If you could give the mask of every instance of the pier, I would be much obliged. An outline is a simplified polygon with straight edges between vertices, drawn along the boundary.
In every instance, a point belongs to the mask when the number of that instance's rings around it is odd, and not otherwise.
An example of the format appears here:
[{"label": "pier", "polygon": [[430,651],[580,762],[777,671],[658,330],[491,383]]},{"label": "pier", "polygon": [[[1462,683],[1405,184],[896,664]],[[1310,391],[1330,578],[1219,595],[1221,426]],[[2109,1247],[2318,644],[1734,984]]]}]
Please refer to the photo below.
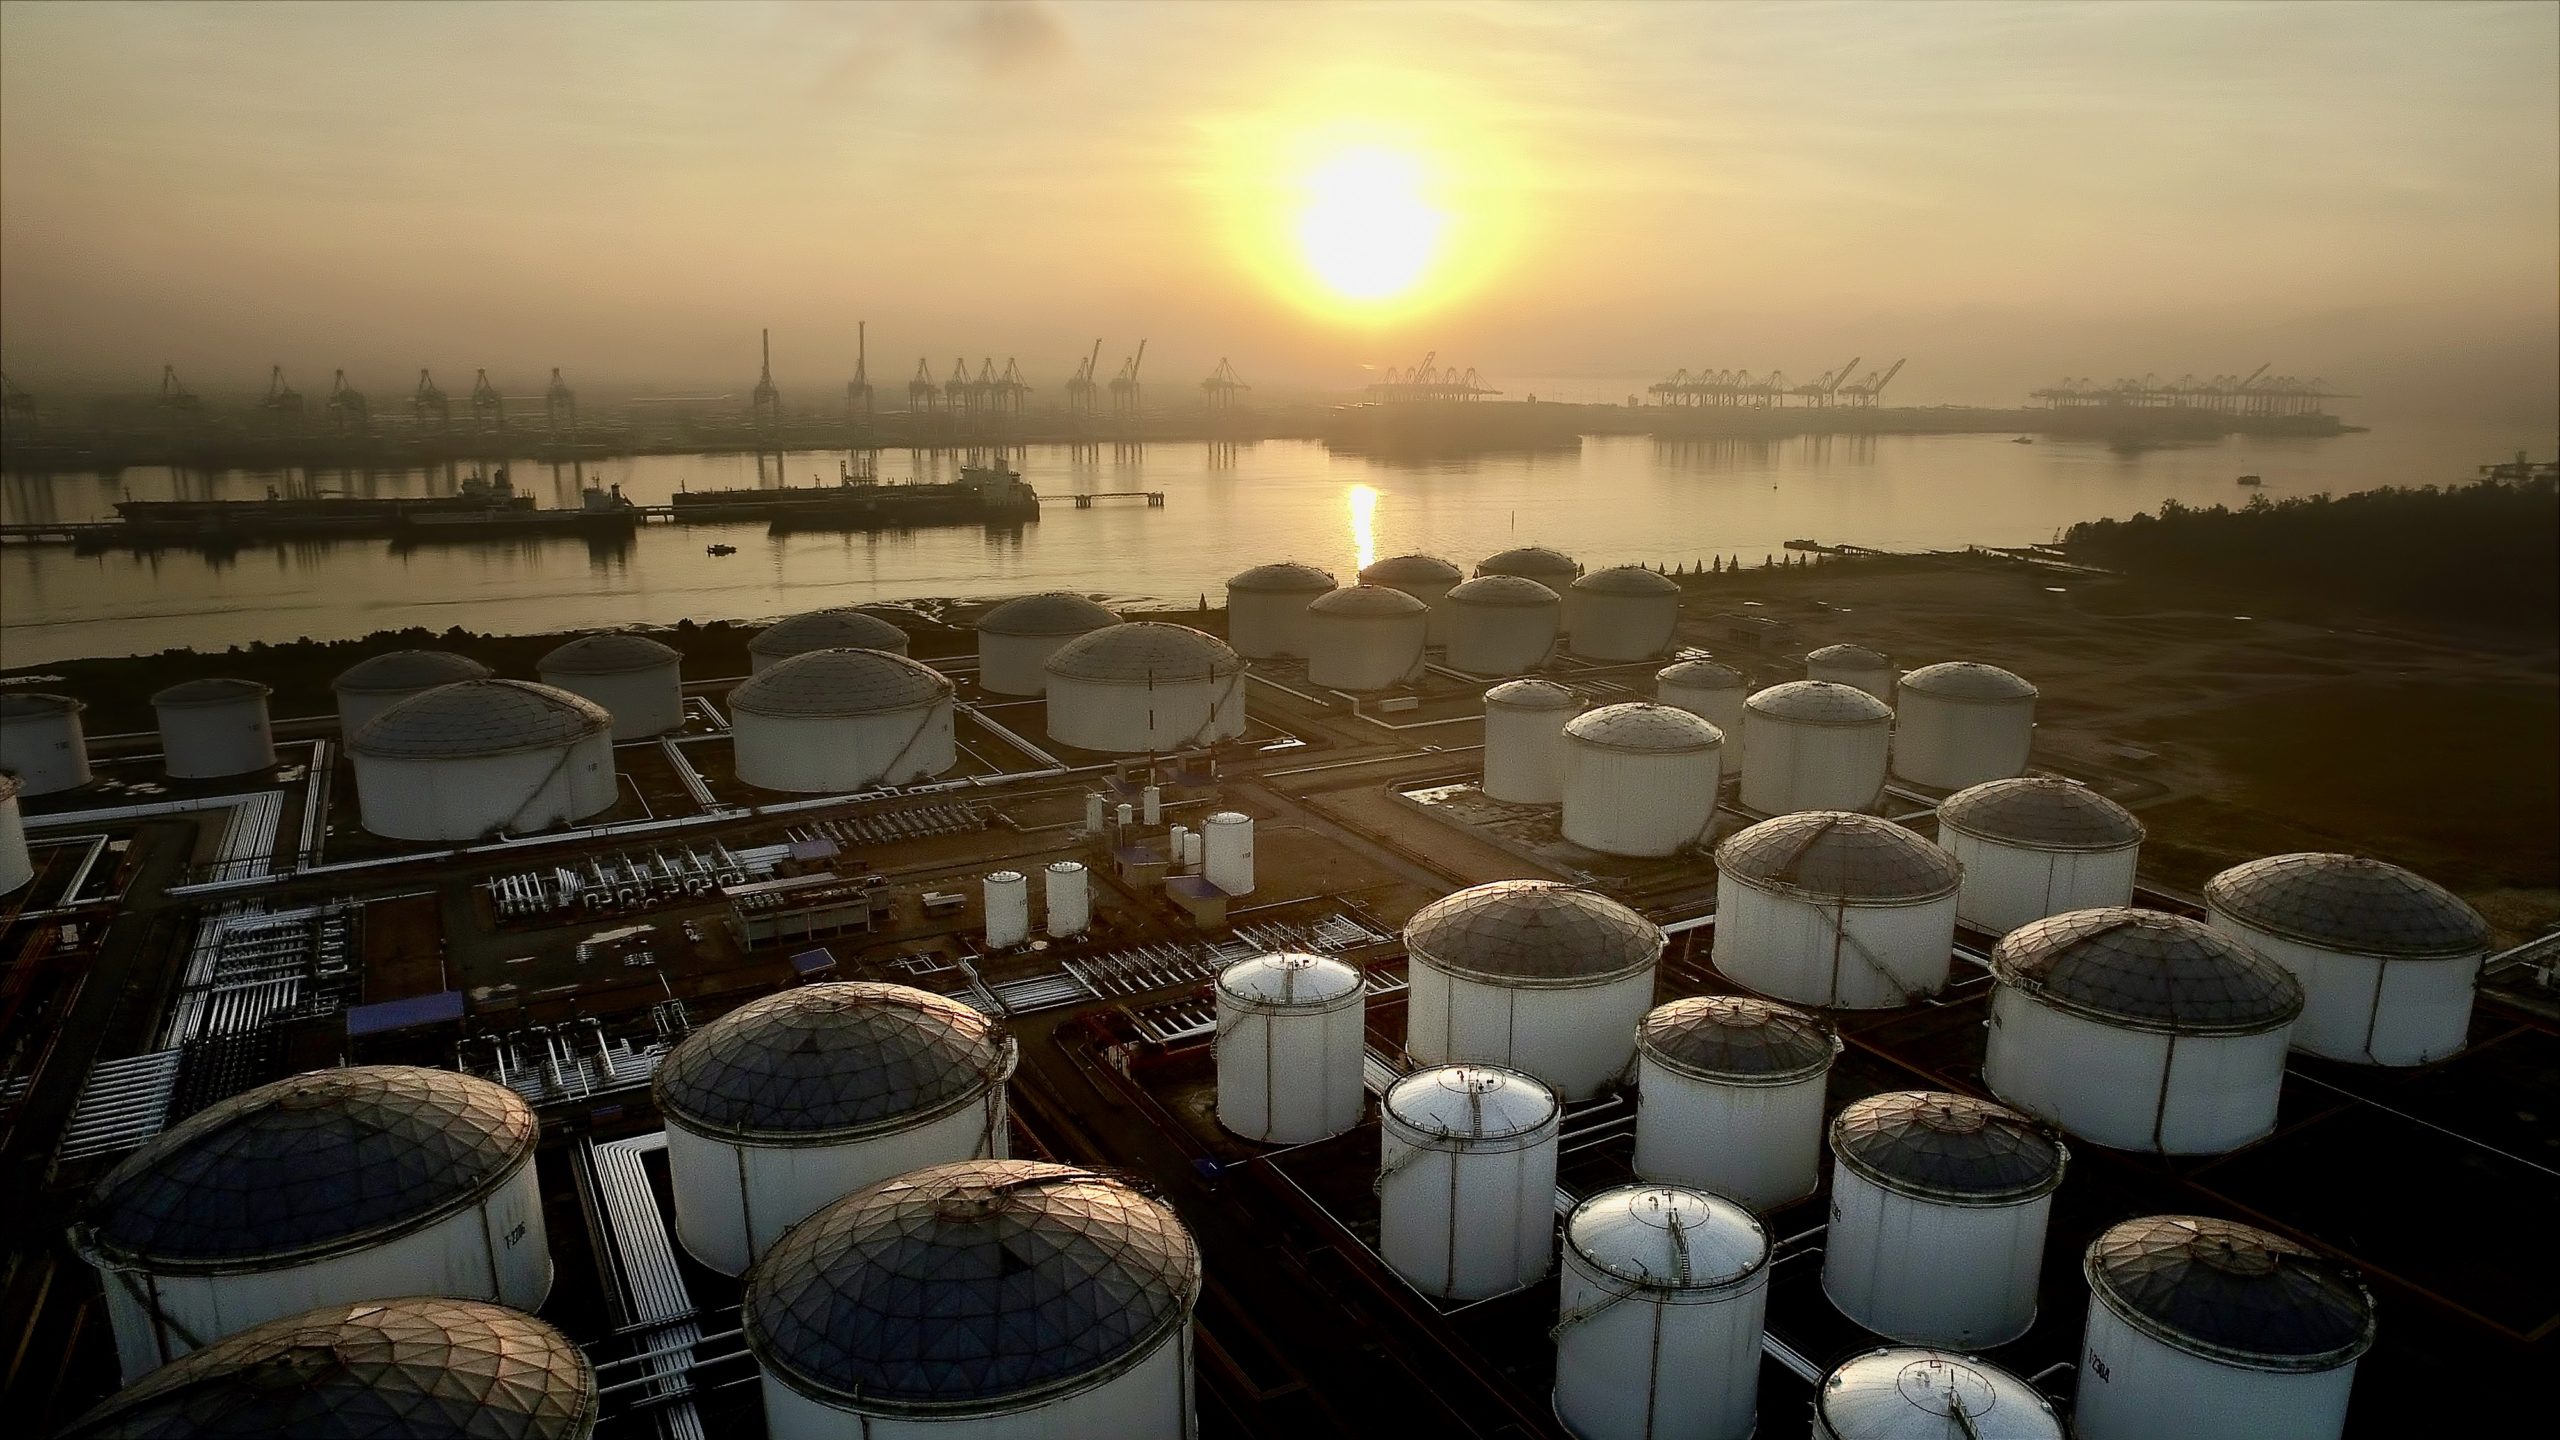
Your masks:
[{"label": "pier", "polygon": [[1045,501],[1072,501],[1076,509],[1091,509],[1097,500],[1143,500],[1147,508],[1163,508],[1165,501],[1165,491],[1115,491],[1067,495],[1051,495],[1040,497]]}]

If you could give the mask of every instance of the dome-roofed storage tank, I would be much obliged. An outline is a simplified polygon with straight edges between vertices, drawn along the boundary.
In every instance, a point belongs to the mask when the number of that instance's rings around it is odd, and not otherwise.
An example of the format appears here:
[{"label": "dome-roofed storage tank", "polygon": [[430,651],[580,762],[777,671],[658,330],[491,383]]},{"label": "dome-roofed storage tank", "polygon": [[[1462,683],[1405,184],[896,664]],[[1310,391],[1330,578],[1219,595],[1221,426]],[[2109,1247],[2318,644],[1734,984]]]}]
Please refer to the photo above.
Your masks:
[{"label": "dome-roofed storage tank", "polygon": [[1872,811],[1881,801],[1886,780],[1892,712],[1886,704],[1858,688],[1810,679],[1769,687],[1747,697],[1743,730],[1750,763],[1743,769],[1739,795],[1744,806],[1773,816],[1807,810]]},{"label": "dome-roofed storage tank", "polygon": [[1487,690],[1484,696],[1484,742],[1482,788],[1488,797],[1510,803],[1552,805],[1562,801],[1566,760],[1565,724],[1583,707],[1581,694],[1553,681],[1531,678],[1504,682]]},{"label": "dome-roofed storage tank", "polygon": [[2225,934],[2183,917],[2125,907],[2072,912],[2027,924],[2006,936],[1991,955],[1996,982],[1982,1076],[2000,1098],[2103,1146],[2176,1155],[2224,1153],[2268,1134],[2275,1122],[2290,1029],[2304,1007],[2303,989],[2293,975]]},{"label": "dome-roofed storage tank", "polygon": [[1631,1184],[1600,1191],[1581,1202],[1564,1223],[1553,1410],[1579,1440],[1747,1440],[1755,1431],[1772,1239],[1756,1218],[1732,1202],[1691,1188]]},{"label": "dome-roofed storage tank", "polygon": [[1895,715],[1892,755],[1892,773],[1917,784],[1951,790],[2021,775],[2026,770],[2033,736],[2037,688],[2012,672],[1979,662],[1943,662],[1903,674],[1893,692]]},{"label": "dome-roofed storage tank", "polygon": [[1457,1065],[1419,1070],[1391,1085],[1381,1102],[1380,1256],[1423,1294],[1446,1300],[1477,1299],[1518,1289],[1545,1276],[1552,1265],[1555,1181],[1562,1110],[1555,1093],[1531,1076],[1494,1066]]},{"label": "dome-roofed storage tank", "polygon": [[876,650],[902,656],[908,654],[910,642],[905,630],[887,620],[853,606],[823,608],[788,616],[758,632],[749,642],[750,674],[758,674],[773,665],[807,652],[846,649]]},{"label": "dome-roofed storage tank", "polygon": [[660,736],[682,728],[684,720],[680,651],[646,636],[627,632],[602,632],[573,639],[545,653],[535,664],[541,683],[590,699],[612,715],[616,741]]},{"label": "dome-roofed storage tank", "polygon": [[991,608],[979,620],[976,627],[980,687],[994,694],[1034,696],[1047,693],[1046,661],[1061,647],[1078,636],[1121,623],[1119,614],[1085,597],[1064,591],[1016,597]]},{"label": "dome-roofed storage tank", "polygon": [[20,802],[21,783],[15,774],[0,770],[0,895],[6,895],[31,881],[33,869]]},{"label": "dome-roofed storage tank", "polygon": [[2125,1221],[2107,1230],[2087,1250],[2082,1268],[2091,1293],[2074,1416],[2080,1440],[2335,1440],[2344,1430],[2356,1364],[2376,1336],[2373,1298],[2352,1270],[2271,1233],[2232,1221],[2202,1216],[2154,1216]]},{"label": "dome-roofed storage tank", "polygon": [[668,1055],[652,1079],[653,1098],[665,1117],[677,1234],[694,1258],[725,1274],[740,1274],[793,1224],[846,1194],[925,1165],[1007,1154],[1006,1084],[1018,1061],[1017,1044],[1005,1027],[959,1001],[897,984],[852,982],[805,985],[760,998],[694,1031]]},{"label": "dome-roofed storage tank", "polygon": [[1637,1031],[1638,1097],[1632,1168],[1645,1180],[1704,1188],[1762,1213],[1809,1194],[1818,1186],[1827,1075],[1842,1045],[1835,1031],[1821,1018],[1757,998],[1714,994],[1670,1001],[1647,1014]]},{"label": "dome-roofed storage tank", "polygon": [[1332,957],[1281,952],[1240,961],[1220,972],[1215,985],[1217,1116],[1222,1126],[1243,1138],[1274,1144],[1304,1143],[1341,1133],[1360,1123],[1364,1101],[1365,979],[1361,971]]},{"label": "dome-roofed storage tank", "polygon": [[274,768],[276,760],[268,707],[269,686],[245,679],[205,678],[167,687],[152,695],[167,774],[176,779],[220,779]]},{"label": "dome-roofed storage tank", "polygon": [[331,685],[337,700],[341,737],[351,740],[372,718],[400,702],[440,686],[494,677],[495,672],[483,663],[448,651],[400,650],[373,656],[352,666],[335,677]]},{"label": "dome-roofed storage tank", "polygon": [[1561,828],[1566,840],[1604,854],[1633,857],[1667,857],[1704,840],[1713,822],[1721,777],[1722,732],[1688,711],[1646,702],[1626,702],[1584,711],[1564,724],[1565,765]]},{"label": "dome-roofed storage tank", "polygon": [[1658,656],[1670,650],[1681,607],[1682,588],[1668,577],[1641,566],[1627,565],[1592,571],[1570,582],[1564,589],[1564,626],[1570,651],[1578,657],[1603,662],[1630,662]]},{"label": "dome-roofed storage tank", "polygon": [[797,792],[834,792],[910,783],[942,774],[957,762],[952,682],[935,670],[901,655],[875,650],[813,650],[775,661],[729,692],[736,774],[741,781],[764,789]]},{"label": "dome-roofed storage tank", "polygon": [[1839,811],[1809,811],[1760,822],[1727,838],[1717,847],[1718,899],[1711,958],[1718,971],[1752,990],[1787,1001],[1831,1008],[1889,1008],[1912,1003],[1945,987],[1951,962],[1960,871],[1949,855],[1902,826],[1875,817]]},{"label": "dome-roofed storage tank", "polygon": [[1835,644],[1812,651],[1805,657],[1807,680],[1840,684],[1861,690],[1879,701],[1891,705],[1897,673],[1889,657],[1868,647],[1852,644]]},{"label": "dome-roofed storage tank", "polygon": [[327,1305],[255,1325],[159,1368],[74,1420],[57,1440],[381,1440],[390,1436],[437,1436],[457,1440],[587,1440],[602,1411],[596,1374],[582,1351],[544,1321],[499,1305],[436,1297],[409,1297]]},{"label": "dome-roofed storage tank", "polygon": [[1227,583],[1228,607],[1228,643],[1239,655],[1252,659],[1305,658],[1309,653],[1309,632],[1306,612],[1311,601],[1338,588],[1332,572],[1297,562],[1277,562],[1253,567],[1231,577]]},{"label": "dome-roofed storage tank", "polygon": [[503,832],[522,833],[582,820],[613,807],[619,786],[612,755],[612,717],[592,701],[532,682],[485,678],[440,686],[381,711],[349,740],[363,828],[374,835],[409,841],[462,842]]},{"label": "dome-roofed storage tank", "polygon": [[1074,1436],[1175,1440],[1195,1432],[1190,1320],[1203,1283],[1198,1248],[1171,1208],[1118,1178],[1075,1166],[990,1159],[923,1168],[840,1199],[791,1230],[750,1272],[741,1313],[745,1340],[758,1365],[770,1440],[887,1440],[968,1437],[1021,1440]]},{"label": "dome-roofed storage tank", "polygon": [[1824,1247],[1823,1288],[1837,1310],[1870,1331],[1908,1343],[1984,1349],[2014,1340],[2033,1324],[2052,1195],[2062,1182],[2068,1155],[2059,1141],[2030,1118],[1989,1102],[1950,1093],[1904,1090],[1871,1096],[1847,1106],[1831,1123],[1833,1193]]},{"label": "dome-roofed storage tank", "polygon": [[1977,784],[1948,797],[1937,810],[1938,842],[1963,869],[1957,916],[1964,923],[1999,936],[2037,919],[2074,910],[2130,904],[2145,829],[2131,812],[2085,785],[2059,777],[2029,776]]},{"label": "dome-roofed storage tank", "polygon": [[1228,645],[1196,629],[1158,622],[1128,622],[1087,633],[1061,647],[1048,661],[1047,734],[1061,744],[1106,753],[1127,754],[1195,748],[1242,735],[1247,723],[1244,662]]},{"label": "dome-roofed storage tank", "polygon": [[1652,1004],[1656,965],[1666,943],[1660,930],[1632,909],[1601,895],[1553,881],[1505,880],[1459,891],[1416,912],[1403,932],[1409,956],[1407,1052],[1422,1065],[1484,1062],[1526,1072],[1570,1100],[1588,1099],[1610,1088],[1625,1074],[1633,1057],[1636,1026]]},{"label": "dome-roofed storage tank", "polygon": [[1562,602],[1556,591],[1532,579],[1510,576],[1480,576],[1453,587],[1442,602],[1447,615],[1445,659],[1450,668],[1469,675],[1488,676],[1519,674],[1543,666],[1554,648],[1559,630]]},{"label": "dome-roofed storage tank", "polygon": [[1380,690],[1404,683],[1422,673],[1430,612],[1428,605],[1399,589],[1364,584],[1323,593],[1307,605],[1302,621],[1307,645],[1307,679],[1311,684],[1348,691]]},{"label": "dome-roofed storage tank", "polygon": [[1390,587],[1408,594],[1430,606],[1427,631],[1429,644],[1445,643],[1446,615],[1442,604],[1448,591],[1466,577],[1457,565],[1432,555],[1408,554],[1384,558],[1358,571],[1358,579],[1363,583]]},{"label": "dome-roofed storage tank", "polygon": [[526,1312],[539,1308],[552,1286],[552,1266],[533,1161],[539,1126],[530,1105],[508,1088],[448,1070],[368,1065],[312,1072],[254,1088],[208,1106],[148,1142],[99,1181],[75,1231],[75,1243],[101,1275],[107,1311],[127,1381],[192,1350],[256,1324],[324,1303],[353,1303],[387,1296],[434,1295],[491,1300]]},{"label": "dome-roofed storage tank", "polygon": [[2416,874],[2381,861],[2339,854],[2301,853],[2262,858],[2221,872],[2205,888],[2210,924],[2291,972],[2305,989],[2305,1007],[2289,1036],[2294,1050],[2347,1062],[2398,1066],[2426,1064],[2456,1054],[2467,1044],[2476,983],[2488,944],[2488,924],[2467,902]]},{"label": "dome-roofed storage tank", "polygon": [[2067,1430],[2050,1401],[2029,1382],[1998,1366],[1975,1357],[1917,1348],[1885,1347],[1854,1356],[1831,1371],[1815,1393],[1813,1440],[2066,1440]]},{"label": "dome-roofed storage tank", "polygon": [[1724,736],[1723,771],[1729,776],[1741,773],[1745,703],[1750,692],[1747,678],[1734,667],[1709,660],[1686,660],[1664,667],[1656,673],[1656,703],[1689,711],[1716,726]]},{"label": "dome-roofed storage tank", "polygon": [[59,694],[8,691],[0,693],[0,770],[17,774],[22,794],[32,798],[86,785],[92,779],[81,716],[85,703]]},{"label": "dome-roofed storage tank", "polygon": [[1502,576],[1529,579],[1560,593],[1583,574],[1582,566],[1569,554],[1544,546],[1525,546],[1505,550],[1482,560],[1475,568],[1476,577]]}]

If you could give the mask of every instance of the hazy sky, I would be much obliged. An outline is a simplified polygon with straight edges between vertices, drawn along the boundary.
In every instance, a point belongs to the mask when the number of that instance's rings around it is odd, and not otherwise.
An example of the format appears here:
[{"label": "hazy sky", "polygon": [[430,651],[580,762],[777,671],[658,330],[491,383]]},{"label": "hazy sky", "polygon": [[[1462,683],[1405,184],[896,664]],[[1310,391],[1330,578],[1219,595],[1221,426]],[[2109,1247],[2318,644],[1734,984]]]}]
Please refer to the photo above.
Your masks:
[{"label": "hazy sky", "polygon": [[[900,387],[920,354],[1015,357],[1049,387],[1102,335],[1106,373],[1143,334],[1155,385],[1187,388],[1225,355],[1252,381],[1341,385],[1433,349],[1494,379],[1610,385],[1687,366],[1817,373],[1849,357],[1912,357],[1895,399],[2006,401],[2061,374],[2316,372],[2390,413],[2537,420],[2560,402],[2560,5],[1845,5],[573,4],[128,5],[0,3],[0,363],[25,384],[147,386],[168,358],[203,392],[257,388],[271,359],[313,391],[341,364],[376,393],[405,391],[423,363],[457,391],[481,364],[518,392],[559,363],[580,383],[746,386],[767,324],[787,399],[842,393],[857,318],[870,320],[872,378]],[[1359,247],[1373,215],[1381,254],[1421,259],[1414,289],[1380,303],[1345,300],[1307,259]],[[1385,165],[1385,196],[1334,181],[1346,155]]]}]

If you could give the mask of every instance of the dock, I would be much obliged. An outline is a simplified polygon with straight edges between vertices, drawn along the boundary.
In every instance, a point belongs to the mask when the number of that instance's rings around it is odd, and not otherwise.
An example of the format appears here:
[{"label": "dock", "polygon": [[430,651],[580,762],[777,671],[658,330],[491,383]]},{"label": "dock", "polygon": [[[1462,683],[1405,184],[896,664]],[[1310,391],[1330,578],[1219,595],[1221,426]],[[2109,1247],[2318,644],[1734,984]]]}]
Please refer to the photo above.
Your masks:
[{"label": "dock", "polygon": [[1046,495],[1041,497],[1043,501],[1060,501],[1071,500],[1077,509],[1091,509],[1097,500],[1142,500],[1148,508],[1162,508],[1165,504],[1165,491],[1116,491],[1068,495]]}]

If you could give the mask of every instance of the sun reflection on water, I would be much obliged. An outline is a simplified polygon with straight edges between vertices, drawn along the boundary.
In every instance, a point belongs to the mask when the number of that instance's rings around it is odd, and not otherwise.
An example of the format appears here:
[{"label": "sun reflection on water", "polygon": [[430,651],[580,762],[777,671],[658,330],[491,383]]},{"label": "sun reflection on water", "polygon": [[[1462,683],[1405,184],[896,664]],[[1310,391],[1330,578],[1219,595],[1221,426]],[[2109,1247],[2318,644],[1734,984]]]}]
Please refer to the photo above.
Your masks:
[{"label": "sun reflection on water", "polygon": [[1356,484],[1349,488],[1348,502],[1353,542],[1356,551],[1358,568],[1365,569],[1375,561],[1374,514],[1379,495],[1377,490],[1365,484]]}]

